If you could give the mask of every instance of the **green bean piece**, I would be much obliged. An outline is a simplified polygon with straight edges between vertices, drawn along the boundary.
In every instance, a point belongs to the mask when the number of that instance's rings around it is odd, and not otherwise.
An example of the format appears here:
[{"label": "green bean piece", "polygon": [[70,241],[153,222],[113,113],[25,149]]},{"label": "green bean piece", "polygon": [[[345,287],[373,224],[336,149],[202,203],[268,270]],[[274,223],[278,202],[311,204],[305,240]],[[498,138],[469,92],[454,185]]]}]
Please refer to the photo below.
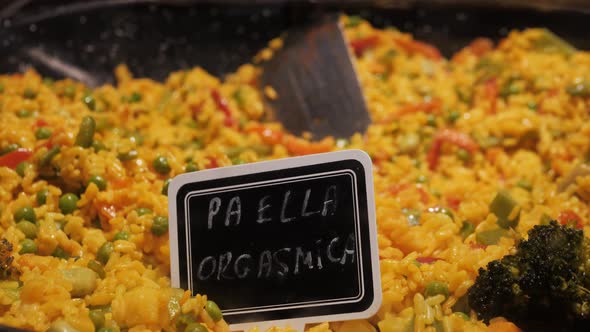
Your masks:
[{"label": "green bean piece", "polygon": [[497,216],[497,224],[501,227],[506,229],[517,226],[519,219],[519,214],[513,219],[509,219],[511,214],[518,204],[511,196],[507,191],[502,190],[498,192],[493,200],[490,204],[489,208],[490,212]]},{"label": "green bean piece", "polygon": [[99,329],[98,328],[97,332],[117,332],[117,330],[113,328],[110,327],[106,328],[108,327],[103,327]]},{"label": "green bean piece", "polygon": [[430,297],[438,295],[443,295],[446,297],[445,298],[449,296],[449,292],[448,285],[445,283],[437,281],[431,281],[426,285],[425,290],[425,295],[426,297]]},{"label": "green bean piece", "polygon": [[167,233],[169,224],[168,223],[168,218],[164,216],[156,216],[153,218],[153,222],[151,227],[151,231],[154,235],[159,236],[161,236]]},{"label": "green bean piece", "polygon": [[28,110],[24,109],[21,109],[16,112],[17,117],[22,118],[26,118],[31,116],[32,114],[32,112]]},{"label": "green bean piece", "polygon": [[32,99],[36,98],[37,94],[37,92],[31,88],[25,88],[24,92],[23,93],[23,97],[26,99]]},{"label": "green bean piece", "polygon": [[505,85],[504,85],[500,91],[500,96],[504,98],[506,98],[511,95],[515,95],[521,93],[522,91],[521,87],[515,82],[510,82]]},{"label": "green bean piece", "polygon": [[102,150],[106,150],[106,146],[102,142],[98,141],[93,141],[92,146],[92,147],[96,153]]},{"label": "green bean piece", "polygon": [[117,240],[128,240],[129,238],[129,233],[125,231],[120,231],[115,234],[114,238],[115,242]]},{"label": "green bean piece", "polygon": [[184,331],[185,328],[189,325],[196,322],[195,318],[191,315],[187,313],[182,313],[178,315],[178,316],[175,320],[175,324],[177,332],[178,331]]},{"label": "green bean piece", "polygon": [[92,111],[96,110],[96,101],[94,97],[90,94],[88,94],[84,96],[82,100],[84,104],[88,107],[88,109]]},{"label": "green bean piece", "polygon": [[132,160],[138,157],[138,151],[136,150],[131,150],[126,152],[120,153],[117,155],[118,159],[122,161],[127,161]]},{"label": "green bean piece", "polygon": [[110,242],[105,242],[98,250],[96,255],[96,259],[103,264],[107,264],[108,260],[109,260],[111,255],[114,250],[114,245]]},{"label": "green bean piece", "polygon": [[104,326],[105,322],[105,315],[103,311],[99,309],[94,309],[89,311],[89,317],[95,327],[96,331],[97,330]]},{"label": "green bean piece", "polygon": [[435,115],[431,114],[430,113],[427,117],[426,123],[428,126],[435,127],[437,126],[437,119]]},{"label": "green bean piece", "polygon": [[566,92],[572,96],[579,97],[589,97],[590,95],[590,81],[586,80],[584,80],[567,86],[566,88]]},{"label": "green bean piece", "polygon": [[18,164],[15,169],[16,173],[20,176],[23,177],[25,176],[26,169],[30,168],[32,166],[30,163],[26,162],[22,162]]},{"label": "green bean piece", "polygon": [[215,302],[208,300],[205,306],[205,309],[209,316],[216,322],[222,319],[223,318],[222,313],[220,309]]},{"label": "green bean piece", "polygon": [[137,92],[133,92],[130,96],[128,100],[131,103],[136,103],[141,101],[142,100],[142,96],[141,94]]},{"label": "green bean piece", "polygon": [[37,226],[33,223],[29,221],[23,220],[22,220],[16,224],[17,229],[18,229],[29,239],[33,239],[37,237],[38,230]]},{"label": "green bean piece", "polygon": [[20,147],[20,145],[15,143],[10,143],[12,144],[9,144],[1,150],[0,151],[0,156],[14,151]]},{"label": "green bean piece", "polygon": [[167,196],[168,194],[168,190],[169,184],[171,180],[172,179],[166,179],[164,182],[164,184],[162,190],[162,194]]},{"label": "green bean piece", "polygon": [[102,176],[98,175],[95,175],[91,176],[88,182],[88,184],[93,183],[97,186],[99,190],[105,190],[107,185],[106,181]]},{"label": "green bean piece", "polygon": [[66,260],[70,258],[70,255],[62,248],[61,247],[57,247],[51,255],[54,257],[60,258]]},{"label": "green bean piece", "polygon": [[515,184],[519,187],[525,190],[530,191],[532,190],[532,185],[529,181],[525,179],[521,179]]},{"label": "green bean piece", "polygon": [[46,332],[80,332],[79,330],[75,328],[64,320],[57,320],[51,324],[49,328]]},{"label": "green bean piece", "polygon": [[476,234],[476,242],[483,245],[494,245],[498,243],[500,238],[507,235],[508,231],[507,230],[502,228],[497,228],[499,229],[494,229],[480,232]]},{"label": "green bean piece", "polygon": [[35,242],[31,239],[27,239],[29,238],[25,239],[20,242],[21,248],[19,252],[19,254],[36,253],[37,251],[37,246]]},{"label": "green bean piece", "polygon": [[16,222],[20,222],[18,221],[25,220],[34,223],[36,222],[36,215],[34,209],[30,206],[25,206],[16,210],[13,215],[15,223]]},{"label": "green bean piece", "polygon": [[147,214],[151,214],[153,213],[151,209],[143,207],[140,207],[136,209],[136,213],[140,216],[147,215]]},{"label": "green bean piece", "polygon": [[84,148],[88,148],[92,146],[94,133],[95,133],[96,123],[93,117],[85,116],[82,120],[76,137],[75,144]]},{"label": "green bean piece", "polygon": [[87,265],[88,268],[92,270],[102,279],[106,277],[106,273],[101,263],[95,260],[90,260]]},{"label": "green bean piece", "polygon": [[57,156],[61,150],[61,146],[55,146],[50,149],[43,155],[41,157],[39,160],[39,165],[42,167],[49,165],[55,156]]},{"label": "green bean piece", "polygon": [[63,195],[62,195],[59,200],[59,207],[62,213],[64,214],[68,214],[73,213],[76,209],[77,211],[77,203],[79,199],[78,196],[72,193],[67,193]]},{"label": "green bean piece", "polygon": [[158,156],[153,162],[153,166],[156,171],[157,172],[161,174],[166,174],[170,172],[171,168],[166,157],[160,156]]},{"label": "green bean piece", "polygon": [[52,132],[49,128],[45,127],[41,127],[37,129],[35,133],[35,137],[39,140],[51,138]]},{"label": "green bean piece", "polygon": [[184,330],[184,332],[208,332],[208,330],[206,327],[199,323],[192,323],[188,325],[187,326]]},{"label": "green bean piece", "polygon": [[72,285],[72,290],[70,290],[70,294],[74,297],[83,297],[92,293],[96,289],[97,283],[97,274],[92,270],[88,268],[82,267],[73,268],[65,269],[61,271],[65,279],[69,281]]},{"label": "green bean piece", "polygon": [[472,223],[468,221],[463,221],[463,222],[462,226],[460,230],[460,234],[462,237],[464,239],[475,231],[475,225]]},{"label": "green bean piece", "polygon": [[556,35],[548,29],[542,29],[543,31],[541,35],[532,42],[534,49],[541,52],[546,53],[556,53],[564,55],[569,56],[573,55],[576,51],[574,47]]}]

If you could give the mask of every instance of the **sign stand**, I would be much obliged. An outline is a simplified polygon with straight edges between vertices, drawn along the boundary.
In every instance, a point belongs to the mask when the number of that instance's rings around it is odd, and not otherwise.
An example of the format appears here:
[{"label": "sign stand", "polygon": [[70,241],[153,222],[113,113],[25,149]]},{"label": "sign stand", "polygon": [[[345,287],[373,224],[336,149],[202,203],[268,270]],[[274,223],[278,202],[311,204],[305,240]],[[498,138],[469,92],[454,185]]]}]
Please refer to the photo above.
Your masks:
[{"label": "sign stand", "polygon": [[194,294],[205,294],[219,305],[226,320],[234,331],[258,327],[261,332],[273,326],[289,326],[297,331],[302,332],[306,324],[368,318],[378,311],[382,299],[371,160],[365,152],[358,150],[346,150],[200,171],[178,175],[170,182],[169,189],[171,276],[172,286],[190,290]]}]

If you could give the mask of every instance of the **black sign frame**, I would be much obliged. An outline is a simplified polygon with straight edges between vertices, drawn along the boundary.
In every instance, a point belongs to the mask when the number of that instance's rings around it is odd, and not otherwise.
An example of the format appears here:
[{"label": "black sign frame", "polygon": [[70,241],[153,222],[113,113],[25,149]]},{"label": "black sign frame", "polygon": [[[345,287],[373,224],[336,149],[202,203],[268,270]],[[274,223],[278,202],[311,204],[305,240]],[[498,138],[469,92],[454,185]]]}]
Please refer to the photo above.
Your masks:
[{"label": "black sign frame", "polygon": [[[307,323],[366,318],[375,314],[381,303],[381,286],[376,235],[375,208],[373,193],[372,164],[368,155],[359,149],[342,151],[206,170],[179,175],[172,180],[169,187],[171,272],[173,286],[189,289],[194,293],[207,294],[222,307],[225,319],[231,324],[232,329],[242,330],[254,326],[274,325],[284,323],[296,328]],[[290,280],[274,270],[271,279],[259,280],[254,277],[236,282],[243,275],[238,272],[238,259],[232,252],[247,248],[256,250],[260,256],[259,279],[266,250],[260,249],[260,241],[242,240],[257,236],[275,249],[273,255],[288,249],[295,252],[295,247],[282,248],[283,241],[293,243],[293,239],[310,242],[317,232],[317,262],[308,256],[295,257],[296,266]],[[278,191],[288,200],[293,189],[293,197],[303,197],[300,227],[285,217],[285,199],[280,210],[280,221],[268,222],[265,227],[252,222],[253,215],[237,216],[237,210],[232,210],[233,197],[239,196],[248,208],[239,211],[254,211],[253,205],[265,207],[260,198],[266,195],[264,202],[280,201]],[[307,204],[313,188],[324,188],[324,198],[314,212]],[[289,235],[284,239],[260,236],[262,226],[271,234],[277,234],[284,229]],[[297,274],[298,262],[308,262],[311,269],[307,277]],[[319,225],[317,218],[338,220],[310,231],[309,225]],[[343,252],[341,259],[332,254],[337,246]],[[255,255],[243,254],[239,258],[251,258]],[[312,253],[296,247],[298,253]],[[279,291],[264,293],[265,288]],[[232,221],[239,230],[231,230]],[[233,258],[233,270],[228,267]],[[336,208],[336,194],[340,197]],[[242,236],[246,231],[250,231],[249,236]],[[325,248],[327,255],[319,254]],[[251,304],[254,298],[259,304]],[[226,211],[225,220],[221,211]],[[308,188],[303,195],[303,187]]]}]

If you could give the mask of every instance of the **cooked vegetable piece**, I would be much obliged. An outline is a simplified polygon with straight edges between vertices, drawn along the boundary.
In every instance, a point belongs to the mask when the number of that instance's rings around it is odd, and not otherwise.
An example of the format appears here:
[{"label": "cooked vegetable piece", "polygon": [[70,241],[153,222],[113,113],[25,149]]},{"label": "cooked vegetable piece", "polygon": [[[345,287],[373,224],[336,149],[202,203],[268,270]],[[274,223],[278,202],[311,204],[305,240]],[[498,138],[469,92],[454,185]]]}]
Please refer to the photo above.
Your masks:
[{"label": "cooked vegetable piece", "polygon": [[34,209],[30,206],[26,206],[19,208],[14,212],[13,217],[16,222],[23,220],[25,220],[34,223],[36,222],[36,215]]},{"label": "cooked vegetable piece", "polygon": [[77,205],[79,199],[78,196],[72,193],[67,193],[63,195],[62,195],[59,200],[59,207],[62,213],[66,214],[70,214],[74,212],[78,208]]},{"label": "cooked vegetable piece", "polygon": [[499,229],[495,229],[483,231],[476,233],[476,239],[477,243],[488,246],[489,245],[495,245],[499,242],[500,238],[505,236],[509,234],[507,230],[502,228],[497,228]]},{"label": "cooked vegetable piece", "polygon": [[105,242],[98,250],[96,255],[96,259],[103,264],[107,264],[108,260],[109,260],[111,255],[114,250],[114,247],[112,242]]},{"label": "cooked vegetable piece", "polygon": [[490,212],[494,214],[497,218],[497,223],[500,227],[505,228],[513,228],[517,226],[519,220],[520,212],[519,212],[514,216],[514,211],[519,208],[517,203],[507,191],[502,190],[498,192],[489,207]]},{"label": "cooked vegetable piece", "polygon": [[205,306],[205,309],[209,316],[216,322],[222,319],[223,318],[221,310],[219,308],[216,303],[210,300],[208,300]]},{"label": "cooked vegetable piece", "polygon": [[96,127],[96,123],[93,117],[89,116],[85,116],[81,121],[78,133],[76,137],[75,144],[84,148],[88,148],[92,146],[93,140],[94,135]]}]

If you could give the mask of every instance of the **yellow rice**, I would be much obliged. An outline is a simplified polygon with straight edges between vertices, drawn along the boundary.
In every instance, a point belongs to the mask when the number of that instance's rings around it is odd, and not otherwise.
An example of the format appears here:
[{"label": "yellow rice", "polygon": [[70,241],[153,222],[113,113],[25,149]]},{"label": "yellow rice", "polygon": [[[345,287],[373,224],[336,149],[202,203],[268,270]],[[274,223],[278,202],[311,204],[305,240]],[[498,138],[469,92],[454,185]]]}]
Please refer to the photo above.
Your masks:
[{"label": "yellow rice", "polygon": [[[48,150],[34,134],[38,126],[52,129],[51,142],[62,147],[51,163],[59,171],[57,180],[41,176],[38,166],[28,167],[20,177],[13,168],[0,167],[0,236],[13,244],[13,275],[0,281],[0,323],[45,332],[55,321],[64,321],[80,331],[95,331],[88,309],[111,305],[103,326],[131,331],[174,330],[174,320],[167,308],[174,291],[170,287],[168,237],[152,234],[153,215],[167,216],[167,197],[161,193],[166,179],[183,172],[189,162],[201,169],[280,158],[305,153],[353,148],[365,150],[373,159],[383,302],[378,314],[369,320],[327,323],[308,327],[309,332],[372,332],[417,331],[484,331],[489,328],[472,313],[467,320],[452,309],[473,283],[478,269],[512,251],[515,242],[546,215],[556,219],[563,210],[572,210],[582,218],[587,232],[589,177],[580,178],[562,194],[556,190],[556,182],[584,158],[590,147],[589,99],[570,96],[565,87],[590,78],[590,53],[578,51],[570,56],[533,51],[531,43],[543,30],[513,31],[498,47],[484,56],[506,67],[496,79],[501,83],[513,79],[526,85],[519,93],[486,99],[486,85],[473,73],[482,58],[466,50],[454,60],[436,60],[420,51],[411,51],[394,41],[413,38],[394,29],[378,30],[363,21],[345,31],[351,41],[378,35],[378,42],[357,54],[356,63],[373,122],[366,133],[314,143],[283,133],[280,124],[264,122],[263,98],[277,98],[272,87],[257,88],[255,82],[261,70],[248,63],[221,81],[199,68],[172,73],[164,83],[133,77],[124,65],[116,68],[117,86],[105,85],[92,91],[68,79],[49,83],[33,70],[0,78],[0,149],[15,143],[34,152],[28,161],[35,165]],[[504,187],[519,202],[520,222],[514,231],[491,246],[475,246],[476,233],[494,228],[496,217],[487,208],[495,194]],[[105,241],[113,241],[114,250],[104,268],[107,276],[98,279],[94,291],[80,298],[72,297],[73,283],[60,271],[89,264]],[[427,158],[432,136],[443,127],[468,135],[481,146],[464,161],[454,144],[443,144],[436,169],[430,170]],[[17,228],[13,213],[23,206],[33,206],[39,227],[36,254],[18,254],[25,235]],[[229,331],[223,319],[215,323],[205,310],[206,295],[189,296],[188,292],[181,297],[181,313],[190,313],[210,331]],[[93,140],[103,142],[107,149],[98,151],[73,145],[82,117],[94,116],[98,128]],[[60,195],[83,188],[75,213],[63,215],[58,207]],[[425,286],[433,280],[447,284],[450,296],[425,296]],[[151,161],[165,155],[172,171],[165,176],[155,171]],[[434,101],[439,100],[438,113],[421,109],[401,114],[409,106]],[[463,239],[459,232],[465,219],[475,224],[475,232]],[[215,89],[230,109],[231,125],[211,91]],[[282,43],[276,39],[255,60],[267,59]],[[105,178],[107,188],[100,191],[96,184],[86,185],[93,174]],[[409,224],[406,209],[421,210],[419,225]],[[454,217],[425,210],[434,206],[451,207]],[[45,204],[37,204],[35,194],[45,188],[49,193]],[[117,156],[136,149],[138,158],[122,162]],[[93,112],[82,99],[89,93],[96,99]],[[64,259],[51,256],[59,247],[72,258]],[[471,102],[463,102],[458,90],[471,91]],[[119,231],[129,232],[128,240],[112,240]],[[150,208],[154,214],[138,215],[138,207]],[[23,96],[28,88],[37,94],[32,99]],[[533,136],[534,146],[525,146],[524,139]],[[16,116],[21,109],[33,113],[27,117]],[[493,138],[500,139],[494,146],[483,146]],[[135,92],[142,100],[128,101]]]}]

